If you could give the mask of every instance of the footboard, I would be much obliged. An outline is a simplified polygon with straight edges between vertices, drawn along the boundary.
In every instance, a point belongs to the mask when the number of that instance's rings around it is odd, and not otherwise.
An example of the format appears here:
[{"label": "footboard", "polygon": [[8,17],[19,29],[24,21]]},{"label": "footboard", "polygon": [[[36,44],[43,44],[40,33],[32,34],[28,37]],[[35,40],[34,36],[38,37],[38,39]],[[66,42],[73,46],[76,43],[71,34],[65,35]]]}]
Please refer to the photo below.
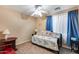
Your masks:
[{"label": "footboard", "polygon": [[59,49],[62,47],[62,34],[60,34],[60,36],[57,41],[57,42]]}]

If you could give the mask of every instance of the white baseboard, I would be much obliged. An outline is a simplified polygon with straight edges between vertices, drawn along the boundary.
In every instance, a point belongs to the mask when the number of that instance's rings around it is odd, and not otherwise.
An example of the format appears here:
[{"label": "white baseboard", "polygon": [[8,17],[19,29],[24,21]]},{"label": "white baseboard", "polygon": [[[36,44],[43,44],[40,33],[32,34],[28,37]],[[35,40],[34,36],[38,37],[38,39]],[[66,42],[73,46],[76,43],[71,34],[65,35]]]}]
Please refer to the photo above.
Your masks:
[{"label": "white baseboard", "polygon": [[15,44],[18,45],[22,44],[26,42],[29,42],[31,40],[26,40],[28,41],[24,41],[17,43]]}]

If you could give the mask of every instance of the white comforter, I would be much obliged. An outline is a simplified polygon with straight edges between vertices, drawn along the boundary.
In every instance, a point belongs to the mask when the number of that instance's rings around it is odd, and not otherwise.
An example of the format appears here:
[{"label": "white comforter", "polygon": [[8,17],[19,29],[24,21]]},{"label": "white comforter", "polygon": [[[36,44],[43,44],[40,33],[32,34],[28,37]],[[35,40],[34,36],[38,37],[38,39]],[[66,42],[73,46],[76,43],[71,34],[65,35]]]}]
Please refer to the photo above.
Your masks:
[{"label": "white comforter", "polygon": [[49,37],[47,36],[35,35],[32,37],[32,43],[34,43],[41,46],[54,50],[59,51],[57,43],[57,38]]}]

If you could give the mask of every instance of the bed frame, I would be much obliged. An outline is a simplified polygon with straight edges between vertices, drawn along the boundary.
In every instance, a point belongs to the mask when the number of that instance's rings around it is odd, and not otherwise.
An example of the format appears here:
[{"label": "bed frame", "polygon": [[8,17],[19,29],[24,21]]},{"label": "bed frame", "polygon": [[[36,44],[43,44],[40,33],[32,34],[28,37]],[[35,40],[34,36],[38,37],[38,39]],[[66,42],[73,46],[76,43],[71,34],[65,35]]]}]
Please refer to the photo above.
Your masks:
[{"label": "bed frame", "polygon": [[[54,53],[59,54],[60,53],[60,49],[62,46],[62,34],[60,34],[60,38],[58,38],[57,43],[59,51],[52,50],[48,48],[38,45],[32,42],[32,44],[33,44],[46,49]],[[37,34],[32,34],[32,36],[35,35]]]}]

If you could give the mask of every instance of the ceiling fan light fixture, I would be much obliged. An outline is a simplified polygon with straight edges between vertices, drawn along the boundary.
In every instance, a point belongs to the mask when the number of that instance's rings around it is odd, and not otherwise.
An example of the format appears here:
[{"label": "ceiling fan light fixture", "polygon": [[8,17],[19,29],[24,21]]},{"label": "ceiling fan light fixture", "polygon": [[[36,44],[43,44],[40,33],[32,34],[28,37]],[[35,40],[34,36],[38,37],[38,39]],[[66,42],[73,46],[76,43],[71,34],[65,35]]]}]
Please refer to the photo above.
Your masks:
[{"label": "ceiling fan light fixture", "polygon": [[37,16],[42,17],[44,15],[42,14],[47,14],[47,12],[42,9],[42,6],[38,6],[32,15],[33,16]]},{"label": "ceiling fan light fixture", "polygon": [[38,11],[39,12],[35,12],[30,16],[37,16],[42,17],[42,13]]}]

